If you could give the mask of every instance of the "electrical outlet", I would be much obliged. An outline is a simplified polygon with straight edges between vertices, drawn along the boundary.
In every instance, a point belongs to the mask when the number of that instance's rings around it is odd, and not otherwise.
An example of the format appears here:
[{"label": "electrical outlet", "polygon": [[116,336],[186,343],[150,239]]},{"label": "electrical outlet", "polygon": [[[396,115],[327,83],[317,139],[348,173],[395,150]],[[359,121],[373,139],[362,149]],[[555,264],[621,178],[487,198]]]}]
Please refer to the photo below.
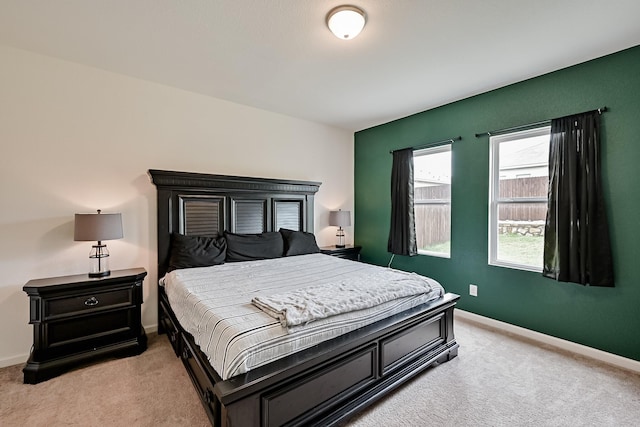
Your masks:
[{"label": "electrical outlet", "polygon": [[478,293],[478,289],[477,285],[471,284],[469,286],[469,294],[472,296],[477,297]]}]

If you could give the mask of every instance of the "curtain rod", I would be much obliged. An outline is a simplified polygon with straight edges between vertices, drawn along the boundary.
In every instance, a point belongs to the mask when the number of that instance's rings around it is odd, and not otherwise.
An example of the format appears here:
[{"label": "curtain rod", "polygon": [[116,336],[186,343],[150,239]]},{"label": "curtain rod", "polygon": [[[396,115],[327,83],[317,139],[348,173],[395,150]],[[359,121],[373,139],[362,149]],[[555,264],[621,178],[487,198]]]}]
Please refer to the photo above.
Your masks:
[{"label": "curtain rod", "polygon": [[[506,133],[533,128],[548,124],[550,123],[552,119],[548,119],[541,121],[537,122],[513,127],[499,130],[488,131],[481,133],[476,133],[475,136],[477,138],[484,136],[492,136],[500,134]],[[586,111],[582,113],[576,113],[579,114],[583,114],[592,111],[596,111],[601,114],[608,111],[606,106],[593,110]]]},{"label": "curtain rod", "polygon": [[439,145],[443,145],[447,143],[453,143],[454,141],[458,141],[462,140],[462,139],[461,135],[457,137],[448,139],[435,142],[428,143],[417,145],[419,146],[408,147],[400,149],[389,151],[390,154],[392,154],[396,151],[404,150],[405,149],[410,148],[414,150],[417,150],[425,148],[434,147]]}]

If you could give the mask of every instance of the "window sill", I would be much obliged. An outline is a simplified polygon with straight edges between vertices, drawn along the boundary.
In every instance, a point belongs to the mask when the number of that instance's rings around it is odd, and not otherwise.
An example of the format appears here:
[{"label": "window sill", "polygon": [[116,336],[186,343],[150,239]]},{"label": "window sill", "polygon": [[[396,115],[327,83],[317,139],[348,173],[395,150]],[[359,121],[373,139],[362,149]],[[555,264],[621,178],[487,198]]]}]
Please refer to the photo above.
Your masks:
[{"label": "window sill", "polygon": [[422,255],[435,257],[449,259],[451,258],[450,254],[441,253],[425,251],[423,250],[418,250],[418,255]]},{"label": "window sill", "polygon": [[489,261],[488,265],[493,266],[507,268],[532,272],[538,273],[542,273],[542,268],[531,266],[523,265],[501,261]]}]

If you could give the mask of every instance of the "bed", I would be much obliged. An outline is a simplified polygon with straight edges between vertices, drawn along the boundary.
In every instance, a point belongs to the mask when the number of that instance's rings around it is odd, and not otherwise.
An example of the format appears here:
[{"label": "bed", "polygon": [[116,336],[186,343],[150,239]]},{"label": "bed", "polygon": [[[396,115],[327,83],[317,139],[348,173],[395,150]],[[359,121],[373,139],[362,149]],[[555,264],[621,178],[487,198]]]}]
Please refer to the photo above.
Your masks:
[{"label": "bed", "polygon": [[[342,423],[398,386],[431,366],[447,361],[456,356],[458,349],[453,327],[453,311],[459,296],[443,292],[400,308],[387,317],[377,319],[309,344],[286,355],[238,368],[238,363],[228,368],[216,365],[207,347],[195,331],[191,333],[181,323],[189,325],[179,307],[170,304],[165,281],[174,278],[176,271],[169,273],[172,235],[215,237],[227,233],[243,234],[274,233],[281,229],[313,233],[314,197],[321,183],[315,182],[254,178],[156,170],[149,170],[149,174],[157,189],[157,211],[158,279],[158,332],[166,334],[177,356],[181,358],[212,424],[218,426],[334,425]],[[333,269],[361,269],[366,265],[321,254],[295,256],[295,262],[316,265],[322,262],[347,264],[331,264]],[[253,263],[289,269],[288,260],[275,260]],[[206,268],[187,269],[177,276],[201,275]]]}]

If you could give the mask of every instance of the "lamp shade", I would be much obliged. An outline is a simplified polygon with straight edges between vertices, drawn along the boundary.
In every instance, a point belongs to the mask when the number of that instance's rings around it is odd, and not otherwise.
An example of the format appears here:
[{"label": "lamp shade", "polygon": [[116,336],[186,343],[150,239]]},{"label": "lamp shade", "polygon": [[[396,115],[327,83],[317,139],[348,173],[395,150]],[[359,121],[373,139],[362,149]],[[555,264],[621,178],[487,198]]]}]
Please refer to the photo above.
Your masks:
[{"label": "lamp shade", "polygon": [[110,214],[102,214],[99,209],[97,214],[75,214],[74,241],[98,241],[118,239],[123,238],[122,222],[120,213]]},{"label": "lamp shade", "polygon": [[336,226],[340,227],[351,226],[351,218],[350,211],[337,210],[339,211],[330,211],[329,218],[329,226]]}]

